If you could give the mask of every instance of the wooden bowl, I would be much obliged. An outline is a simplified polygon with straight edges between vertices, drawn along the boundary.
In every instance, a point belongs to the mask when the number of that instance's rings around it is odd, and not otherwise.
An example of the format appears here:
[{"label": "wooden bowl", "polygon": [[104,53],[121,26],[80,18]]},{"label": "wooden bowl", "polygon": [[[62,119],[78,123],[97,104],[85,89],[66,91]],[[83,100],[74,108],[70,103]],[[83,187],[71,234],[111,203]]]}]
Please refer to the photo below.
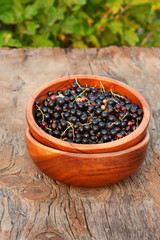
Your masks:
[{"label": "wooden bowl", "polygon": [[128,177],[138,169],[144,160],[147,153],[149,141],[150,137],[148,131],[145,136],[141,141],[141,142],[130,148],[120,151],[109,153],[90,154],[78,153],[73,153],[59,150],[43,145],[33,138],[28,128],[26,132],[27,143],[28,149],[31,157],[39,169],[47,175],[52,178],[61,182],[77,186],[86,187],[98,187],[102,186],[109,185],[122,180]]},{"label": "wooden bowl", "polygon": [[106,89],[109,90],[112,85],[113,87],[113,91],[119,92],[120,94],[125,95],[131,99],[133,103],[137,104],[144,110],[144,115],[141,123],[136,130],[127,136],[119,140],[113,142],[98,144],[93,145],[89,144],[82,144],[70,143],[51,136],[43,131],[37,124],[34,118],[35,108],[36,110],[35,100],[42,100],[47,97],[47,93],[50,89],[55,92],[58,90],[66,90],[72,83],[75,79],[75,76],[66,77],[54,80],[48,83],[40,88],[35,92],[33,94],[30,98],[27,105],[26,116],[29,127],[30,130],[35,139],[44,144],[51,147],[62,150],[71,152],[88,153],[97,153],[112,152],[121,150],[126,149],[136,144],[141,141],[141,139],[145,136],[149,122],[150,118],[150,110],[148,105],[146,101],[141,94],[136,91],[132,88],[123,83],[116,80],[100,76],[84,76],[76,76],[81,85],[87,84],[92,87],[96,85],[100,88],[100,79]]}]

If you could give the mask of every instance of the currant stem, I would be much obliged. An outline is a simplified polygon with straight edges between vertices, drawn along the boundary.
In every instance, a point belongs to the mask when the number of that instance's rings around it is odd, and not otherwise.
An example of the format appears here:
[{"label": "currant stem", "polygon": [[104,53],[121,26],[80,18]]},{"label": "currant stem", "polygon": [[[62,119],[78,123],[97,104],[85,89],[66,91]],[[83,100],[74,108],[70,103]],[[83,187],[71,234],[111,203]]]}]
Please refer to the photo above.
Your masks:
[{"label": "currant stem", "polygon": [[79,83],[76,77],[75,76],[76,83],[78,86],[79,87],[82,89],[83,89]]},{"label": "currant stem", "polygon": [[45,129],[49,130],[53,130],[51,128],[45,127]]},{"label": "currant stem", "polygon": [[106,92],[105,88],[102,83],[100,79],[99,81],[100,81],[102,93],[104,94],[105,90]]},{"label": "currant stem", "polygon": [[61,135],[61,138],[65,133],[71,126],[68,126]]},{"label": "currant stem", "polygon": [[67,122],[73,130],[73,142],[75,138],[75,137],[73,124],[71,124],[68,120]]},{"label": "currant stem", "polygon": [[116,123],[114,122],[110,124],[109,127],[110,127]]},{"label": "currant stem", "polygon": [[81,124],[78,124],[82,126],[91,124],[91,122],[87,123]]},{"label": "currant stem", "polygon": [[81,96],[84,92],[86,92],[87,89],[84,90],[77,96],[76,97],[72,103],[73,104],[76,100],[77,98]]},{"label": "currant stem", "polygon": [[38,110],[41,112],[42,116],[42,123],[44,120],[44,114],[42,110],[41,110],[39,106],[36,105]]},{"label": "currant stem", "polygon": [[121,121],[129,114],[126,113],[121,119]]},{"label": "currant stem", "polygon": [[112,97],[112,100],[118,104],[120,103]]},{"label": "currant stem", "polygon": [[111,94],[114,96],[115,96],[126,99],[126,98],[118,94],[113,93],[112,88],[115,86],[111,86],[110,89]]}]

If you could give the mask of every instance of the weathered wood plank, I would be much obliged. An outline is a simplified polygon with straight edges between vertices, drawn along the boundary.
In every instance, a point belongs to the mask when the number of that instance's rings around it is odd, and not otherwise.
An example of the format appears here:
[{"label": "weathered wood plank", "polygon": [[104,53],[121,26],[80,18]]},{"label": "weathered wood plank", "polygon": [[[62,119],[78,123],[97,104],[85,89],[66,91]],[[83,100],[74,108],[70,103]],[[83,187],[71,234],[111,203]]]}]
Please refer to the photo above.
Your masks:
[{"label": "weathered wood plank", "polygon": [[[160,123],[160,49],[152,48],[150,49],[133,47],[133,48],[111,46],[103,49],[76,49],[72,50],[68,49],[50,48],[30,49],[0,49],[0,153],[0,239],[5,240],[11,239],[30,240],[34,239],[39,240],[45,239],[68,240],[76,239],[117,240],[160,239],[160,165],[159,161],[160,155],[160,133],[159,129]],[[112,77],[128,84],[138,90],[147,100],[151,107],[152,115],[150,126],[151,139],[149,151],[146,160],[138,171],[126,180],[112,186],[94,189],[84,189],[65,185],[48,178],[37,169],[30,158],[26,147],[25,134],[26,125],[25,116],[25,109],[28,97],[32,94],[33,91],[43,84],[55,78],[73,74],[91,74],[102,75]]]}]

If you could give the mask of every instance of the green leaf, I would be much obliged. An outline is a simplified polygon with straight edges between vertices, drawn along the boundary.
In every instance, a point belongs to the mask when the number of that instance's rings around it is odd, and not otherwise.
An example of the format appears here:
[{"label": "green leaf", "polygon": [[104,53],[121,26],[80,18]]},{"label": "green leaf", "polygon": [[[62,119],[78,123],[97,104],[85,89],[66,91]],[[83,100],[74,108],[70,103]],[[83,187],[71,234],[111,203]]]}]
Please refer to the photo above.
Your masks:
[{"label": "green leaf", "polygon": [[29,5],[25,8],[24,13],[24,15],[25,19],[32,19],[32,17],[36,15],[38,11],[38,5],[36,1],[33,5]]},{"label": "green leaf", "polygon": [[154,10],[160,10],[160,1],[154,1],[156,2],[152,5],[151,9]]},{"label": "green leaf", "polygon": [[86,0],[64,0],[64,2],[67,6],[71,7],[73,5],[77,5],[75,4],[80,5],[85,5],[86,4]]},{"label": "green leaf", "polygon": [[131,5],[137,5],[150,4],[154,3],[154,0],[131,0],[130,4],[131,2]]},{"label": "green leaf", "polygon": [[96,44],[98,48],[100,45],[100,44],[96,36],[92,35],[91,34],[88,38],[89,42]]},{"label": "green leaf", "polygon": [[94,28],[99,28],[104,25],[107,25],[105,24],[109,21],[108,20],[107,18],[103,19],[99,21],[97,21],[99,22],[94,25],[96,27]]},{"label": "green leaf", "polygon": [[108,0],[107,3],[108,6],[112,8],[113,12],[116,13],[122,8],[122,4],[125,2],[122,0]]},{"label": "green leaf", "polygon": [[22,47],[22,45],[19,41],[19,40],[13,38],[12,33],[8,31],[1,31],[0,34],[0,46],[3,47],[7,46],[10,47]]},{"label": "green leaf", "polygon": [[73,30],[75,25],[79,23],[79,19],[78,21],[72,14],[72,16],[68,16],[65,20],[62,26],[62,31],[63,29],[64,33],[69,34],[71,34],[75,31]]},{"label": "green leaf", "polygon": [[48,13],[49,17],[49,20],[48,25],[51,26],[58,20],[63,20],[64,18],[65,8],[55,9],[57,8],[52,7]]},{"label": "green leaf", "polygon": [[77,0],[77,4],[83,5],[86,4],[86,0]]},{"label": "green leaf", "polygon": [[10,12],[12,9],[12,4],[13,4],[12,0],[6,0],[8,1],[4,0],[0,0],[0,14],[2,14],[6,12]]},{"label": "green leaf", "polygon": [[21,0],[13,0],[13,5],[12,10],[15,17],[16,23],[21,23],[24,19],[24,8],[23,8]]},{"label": "green leaf", "polygon": [[39,26],[40,25],[34,22],[28,22],[30,21],[26,22],[25,26],[24,24],[23,34],[32,35],[34,35],[36,31],[36,30]]},{"label": "green leaf", "polygon": [[23,46],[22,45],[20,41],[18,39],[10,38],[8,42],[7,46],[11,47],[15,47],[19,48]]},{"label": "green leaf", "polygon": [[139,40],[139,39],[136,33],[135,34],[135,30],[132,28],[128,30],[125,30],[124,39],[130,46],[135,46],[136,44]]},{"label": "green leaf", "polygon": [[14,24],[15,22],[15,20],[13,12],[5,12],[1,14],[0,15],[0,19],[3,23],[8,24]]},{"label": "green leaf", "polygon": [[56,0],[40,0],[41,3],[43,7],[47,8],[48,9],[53,6],[53,5],[55,1]]},{"label": "green leaf", "polygon": [[24,0],[0,0],[0,23],[1,33],[0,31],[1,46],[25,46],[29,47],[48,46],[73,47],[87,47],[97,46],[102,47],[112,45],[127,45],[131,46],[133,45],[140,46],[144,38],[148,39],[143,44],[148,47],[160,45],[160,21],[159,17],[160,11],[160,0],[78,0]]},{"label": "green leaf", "polygon": [[75,48],[79,48],[84,49],[82,48],[87,48],[87,45],[82,41],[76,41],[75,43],[74,41],[72,47]]},{"label": "green leaf", "polygon": [[123,29],[123,24],[119,21],[114,21],[110,23],[109,26],[110,30],[115,34],[120,33],[118,34],[122,35],[123,31],[122,27]]},{"label": "green leaf", "polygon": [[113,44],[113,41],[115,45],[118,45],[119,41],[118,42],[118,37],[117,35],[112,33],[110,30],[111,29],[106,28],[104,32],[102,33],[100,38],[99,39],[100,43],[102,47],[108,46]]},{"label": "green leaf", "polygon": [[54,46],[53,42],[52,41],[47,38],[49,38],[49,34],[44,34],[46,35],[37,35],[33,37],[33,41],[32,46],[35,47],[50,47]]}]

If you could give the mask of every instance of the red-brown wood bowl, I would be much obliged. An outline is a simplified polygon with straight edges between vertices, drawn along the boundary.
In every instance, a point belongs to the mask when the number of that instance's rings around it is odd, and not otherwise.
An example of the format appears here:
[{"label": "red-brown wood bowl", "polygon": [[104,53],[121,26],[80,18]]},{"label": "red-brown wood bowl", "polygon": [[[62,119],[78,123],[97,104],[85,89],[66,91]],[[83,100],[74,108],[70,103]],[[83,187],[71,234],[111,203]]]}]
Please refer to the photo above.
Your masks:
[{"label": "red-brown wood bowl", "polygon": [[128,177],[138,169],[144,160],[147,153],[149,141],[150,137],[148,131],[145,136],[141,141],[141,142],[130,148],[120,151],[109,153],[90,154],[78,153],[74,153],[63,151],[46,146],[40,143],[32,137],[32,136],[28,128],[26,134],[28,149],[31,157],[39,169],[47,175],[52,178],[61,182],[77,186],[86,187],[98,187],[102,186],[109,185],[122,180]]},{"label": "red-brown wood bowl", "polygon": [[29,128],[34,138],[45,145],[58,149],[71,152],[88,153],[100,153],[117,151],[121,150],[126,149],[136,144],[141,141],[141,139],[145,136],[149,122],[150,118],[150,110],[148,105],[146,101],[141,94],[136,91],[132,88],[127,85],[116,80],[100,76],[91,76],[85,75],[87,76],[76,76],[80,84],[83,85],[87,84],[92,87],[96,85],[100,88],[100,79],[106,89],[109,90],[112,85],[113,87],[113,91],[119,92],[120,94],[125,95],[132,100],[133,104],[138,104],[141,109],[142,107],[144,114],[142,121],[136,130],[127,136],[119,140],[113,142],[98,144],[94,144],[94,146],[90,144],[82,144],[70,143],[51,136],[42,130],[37,124],[34,118],[35,108],[36,110],[35,100],[42,100],[47,97],[47,93],[50,89],[55,92],[58,90],[65,90],[70,87],[72,83],[75,79],[75,76],[66,77],[54,80],[46,84],[40,88],[30,97],[27,105],[26,116]]}]

